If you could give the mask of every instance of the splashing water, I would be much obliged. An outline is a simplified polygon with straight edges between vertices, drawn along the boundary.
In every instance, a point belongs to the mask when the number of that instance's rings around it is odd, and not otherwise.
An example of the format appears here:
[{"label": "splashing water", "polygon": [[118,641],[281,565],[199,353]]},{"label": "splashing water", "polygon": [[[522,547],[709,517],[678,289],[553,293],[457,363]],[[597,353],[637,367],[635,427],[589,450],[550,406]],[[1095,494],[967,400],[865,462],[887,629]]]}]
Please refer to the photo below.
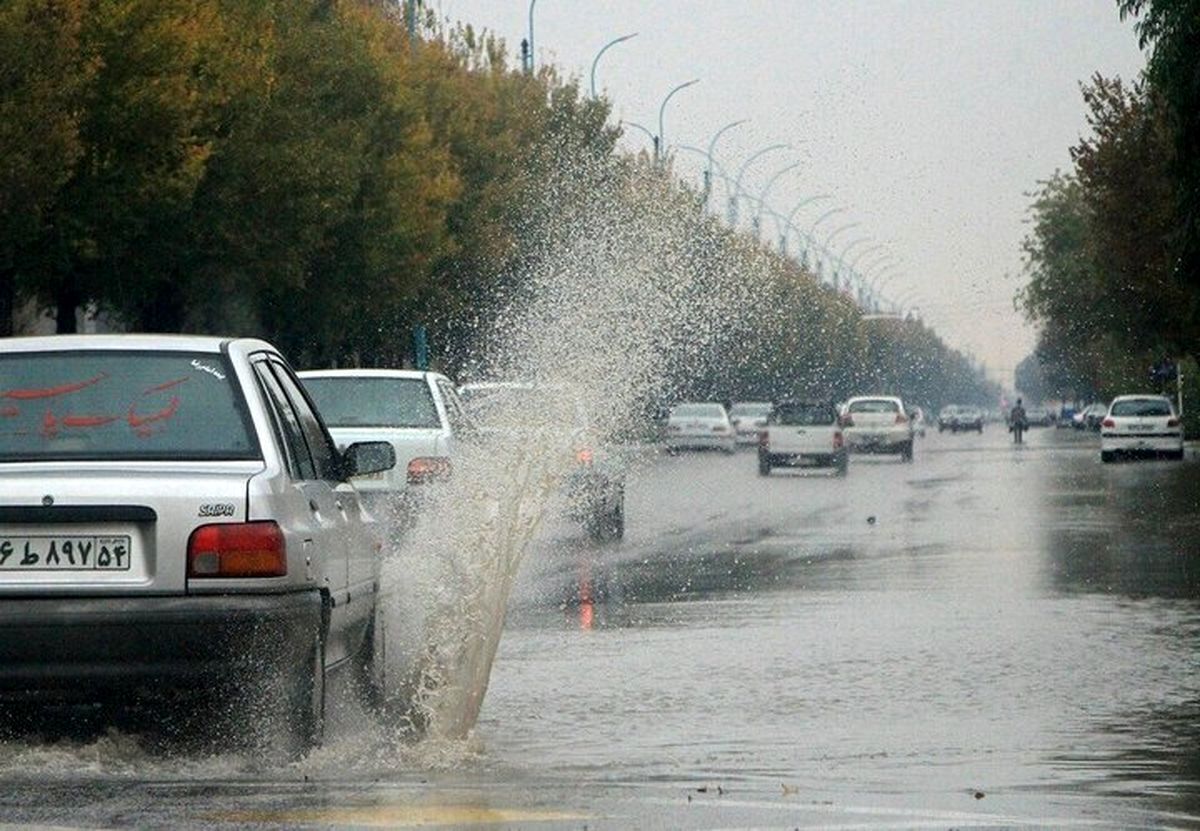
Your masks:
[{"label": "splashing water", "polygon": [[[388,613],[389,660],[408,665],[413,710],[431,740],[461,740],[468,735],[479,714],[502,629],[509,595],[525,550],[575,461],[576,428],[569,414],[576,405],[587,411],[604,441],[629,428],[644,406],[670,390],[671,380],[686,373],[729,336],[732,322],[753,306],[749,281],[738,277],[754,269],[752,249],[713,243],[714,230],[696,204],[669,188],[657,172],[582,170],[576,166],[544,188],[532,248],[536,253],[524,280],[499,316],[478,363],[491,378],[535,383],[538,399],[515,401],[485,413],[481,438],[457,458],[453,478],[423,506],[416,527],[403,537],[400,549],[384,568],[383,588],[391,603]],[[726,261],[715,260],[713,251],[723,251]]]}]

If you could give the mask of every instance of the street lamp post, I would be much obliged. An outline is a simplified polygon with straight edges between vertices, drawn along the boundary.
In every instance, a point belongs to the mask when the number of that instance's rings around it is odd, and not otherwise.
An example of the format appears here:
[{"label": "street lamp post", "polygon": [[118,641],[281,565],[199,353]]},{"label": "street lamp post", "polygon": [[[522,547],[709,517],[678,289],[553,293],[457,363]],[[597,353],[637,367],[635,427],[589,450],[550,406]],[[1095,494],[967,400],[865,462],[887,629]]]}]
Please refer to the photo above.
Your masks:
[{"label": "street lamp post", "polygon": [[[830,246],[835,238],[846,231],[857,227],[861,224],[855,221],[851,223],[847,223],[839,227],[829,234],[822,246],[827,255],[831,254]],[[838,288],[836,272],[833,276],[833,287],[836,291]]]},{"label": "street lamp post", "polygon": [[663,100],[659,110],[659,122],[658,143],[659,153],[660,157],[665,155],[666,150],[664,118],[666,107],[668,103],[677,93],[686,88],[699,83],[699,79],[693,79],[676,86],[670,90]]},{"label": "street lamp post", "polygon": [[618,126],[629,126],[641,131],[652,141],[654,159],[657,159],[659,154],[659,137],[653,133],[650,129],[639,123],[626,120],[623,120],[618,123]]},{"label": "street lamp post", "polygon": [[535,67],[534,36],[534,10],[537,0],[530,0],[528,11],[528,70],[531,74]]},{"label": "street lamp post", "polygon": [[807,242],[803,251],[801,259],[802,264],[806,269],[808,266],[808,251],[809,247],[815,240],[815,233],[818,226],[831,217],[848,212],[848,209],[843,207],[834,207],[825,212],[814,221],[806,234]]},{"label": "street lamp post", "polygon": [[[735,178],[735,189],[739,194],[742,190],[741,185],[742,179],[747,169],[754,161],[770,152],[783,149],[790,149],[790,145],[785,143],[777,143],[761,149],[746,159],[741,166]],[[729,224],[736,227],[738,216],[736,195],[730,202]]]},{"label": "street lamp post", "polygon": [[729,130],[747,122],[750,119],[742,119],[728,123],[725,125],[714,134],[709,143],[706,155],[708,163],[705,173],[704,190],[705,204],[707,205],[711,191],[711,177],[714,164],[714,153],[716,144],[718,140],[723,134]]},{"label": "street lamp post", "polygon": [[761,217],[768,193],[774,185],[783,175],[800,166],[801,162],[795,162],[780,169],[768,180],[760,192],[758,200],[759,204],[758,209],[754,217],[753,226],[756,236],[758,235],[761,221]]},{"label": "street lamp post", "polygon": [[799,210],[809,204],[819,201],[826,200],[833,197],[827,194],[819,194],[814,196],[805,198],[796,204],[787,216],[784,227],[784,232],[780,242],[780,251],[786,256],[787,250],[788,238],[790,231],[793,227],[792,223]]},{"label": "street lamp post", "polygon": [[604,45],[596,54],[591,65],[590,78],[590,87],[592,99],[597,96],[596,79],[596,70],[598,62],[605,52],[614,46],[638,36],[637,32],[615,38]]},{"label": "street lamp post", "polygon": [[[840,286],[840,276],[845,268],[847,254],[859,245],[870,241],[869,237],[860,237],[853,240],[841,249],[837,257],[837,264],[834,275],[835,287]],[[850,279],[852,271],[846,269],[846,287],[850,288]]]}]

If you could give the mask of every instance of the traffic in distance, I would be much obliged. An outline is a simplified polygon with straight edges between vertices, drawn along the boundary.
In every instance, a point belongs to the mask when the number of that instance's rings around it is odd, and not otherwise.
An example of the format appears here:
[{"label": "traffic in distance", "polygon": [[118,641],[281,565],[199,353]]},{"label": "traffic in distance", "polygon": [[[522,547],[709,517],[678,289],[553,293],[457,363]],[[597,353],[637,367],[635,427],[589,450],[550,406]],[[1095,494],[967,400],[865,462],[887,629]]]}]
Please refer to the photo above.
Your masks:
[{"label": "traffic in distance", "polygon": [[[252,720],[262,745],[295,757],[322,741],[330,675],[349,672],[367,704],[404,694],[387,686],[381,630],[380,565],[394,543],[386,529],[411,525],[430,490],[453,478],[462,451],[488,435],[538,439],[530,414],[549,415],[570,437],[571,463],[558,479],[570,519],[596,542],[621,539],[625,526],[625,469],[581,401],[568,388],[511,380],[456,384],[442,373],[404,370],[315,370],[297,373],[271,344],[255,340],[143,335],[25,338],[0,341],[3,429],[0,436],[0,699],[24,704],[85,698],[112,708],[145,702],[175,708],[185,731]],[[924,432],[924,410],[894,395],[861,395],[842,401],[681,402],[670,407],[659,429],[665,454],[711,449],[731,456],[752,445],[759,475],[812,466],[846,477],[855,455],[883,455],[911,465]],[[1017,404],[1006,421],[1015,431],[1054,423],[1098,430],[1101,461],[1140,457],[1184,458],[1183,435],[1173,401],[1163,396],[1132,394],[1057,419]],[[956,403],[938,410],[938,432],[979,432],[1005,417]]]}]

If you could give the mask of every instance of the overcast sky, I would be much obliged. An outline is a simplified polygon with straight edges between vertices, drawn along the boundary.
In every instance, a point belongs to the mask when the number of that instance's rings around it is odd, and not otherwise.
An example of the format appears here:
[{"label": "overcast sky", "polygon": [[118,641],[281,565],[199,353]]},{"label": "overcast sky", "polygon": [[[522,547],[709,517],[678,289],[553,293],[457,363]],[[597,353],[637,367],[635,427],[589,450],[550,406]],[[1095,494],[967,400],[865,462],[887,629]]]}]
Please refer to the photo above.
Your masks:
[{"label": "overcast sky", "polygon": [[[1068,147],[1087,129],[1078,84],[1096,72],[1133,78],[1145,64],[1130,23],[1120,21],[1114,0],[677,0],[538,0],[534,11],[536,56],[581,76],[586,86],[593,57],[612,38],[636,31],[639,36],[606,52],[597,69],[598,85],[614,103],[614,118],[636,121],[656,131],[659,105],[672,86],[695,77],[701,81],[673,98],[666,112],[666,143],[705,146],[714,132],[730,121],[747,117],[751,121],[725,134],[717,147],[716,159],[733,173],[754,150],[781,141],[796,149],[768,154],[747,169],[744,185],[756,193],[773,173],[794,160],[803,163],[771,189],[769,203],[785,215],[806,196],[829,193],[834,199],[801,209],[796,224],[807,228],[828,206],[844,206],[847,211],[821,223],[818,239],[848,222],[860,223],[836,237],[835,248],[862,235],[887,247],[903,268],[885,281],[885,293],[895,298],[909,296],[928,322],[952,344],[986,362],[991,374],[1011,385],[1011,369],[1034,346],[1035,334],[1012,308],[1012,295],[1024,280],[1020,247],[1030,189],[1056,169],[1069,167]],[[509,41],[514,55],[527,31],[528,0],[426,0],[445,16],[494,31]],[[703,160],[679,151],[675,166],[682,176],[698,182]],[[645,135],[630,129],[623,140],[631,149],[649,146]]]}]

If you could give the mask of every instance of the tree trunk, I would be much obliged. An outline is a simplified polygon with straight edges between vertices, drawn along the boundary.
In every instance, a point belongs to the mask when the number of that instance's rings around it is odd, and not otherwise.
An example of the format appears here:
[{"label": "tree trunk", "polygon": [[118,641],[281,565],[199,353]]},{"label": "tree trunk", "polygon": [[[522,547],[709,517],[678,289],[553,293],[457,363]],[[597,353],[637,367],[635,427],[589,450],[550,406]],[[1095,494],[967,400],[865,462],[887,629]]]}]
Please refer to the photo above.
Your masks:
[{"label": "tree trunk", "polygon": [[0,337],[8,337],[14,335],[14,319],[16,308],[15,274],[13,269],[9,268],[0,269]]}]

